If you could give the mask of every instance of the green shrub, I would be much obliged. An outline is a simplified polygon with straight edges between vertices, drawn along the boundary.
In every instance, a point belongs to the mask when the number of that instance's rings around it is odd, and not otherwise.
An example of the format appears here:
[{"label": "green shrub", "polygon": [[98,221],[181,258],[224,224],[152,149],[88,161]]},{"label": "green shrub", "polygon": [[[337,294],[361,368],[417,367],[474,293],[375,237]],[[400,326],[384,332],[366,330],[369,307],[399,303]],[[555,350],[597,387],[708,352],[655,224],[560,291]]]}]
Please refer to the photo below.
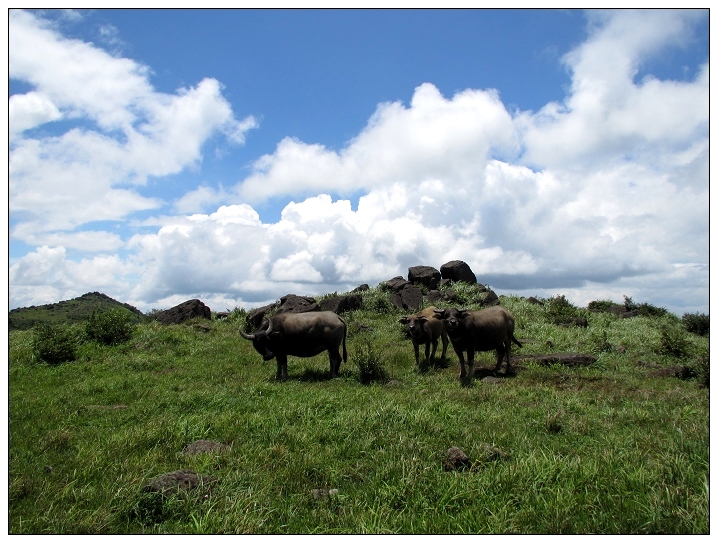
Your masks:
[{"label": "green shrub", "polygon": [[709,315],[696,313],[694,314],[684,314],[682,317],[682,322],[687,331],[701,336],[705,336],[709,334]]},{"label": "green shrub", "polygon": [[661,340],[660,352],[676,358],[685,358],[688,354],[689,343],[685,336],[685,332],[680,328],[672,326],[664,326],[661,330]]},{"label": "green shrub", "polygon": [[242,328],[245,328],[247,323],[247,318],[248,312],[243,308],[239,307],[235,307],[223,321],[226,323],[240,324]]},{"label": "green shrub", "polygon": [[548,299],[546,307],[546,314],[550,323],[557,325],[574,323],[574,319],[579,318],[579,310],[568,301],[563,294]]},{"label": "green shrub", "polygon": [[380,289],[379,287],[374,287],[362,293],[362,304],[364,309],[383,315],[393,313],[398,309],[393,305],[389,299],[389,293]]},{"label": "green shrub", "polygon": [[352,358],[358,369],[358,380],[363,384],[369,384],[373,382],[384,382],[388,380],[388,374],[381,362],[370,341],[366,341],[355,350]]},{"label": "green shrub", "polygon": [[597,301],[592,301],[588,303],[587,310],[595,312],[610,312],[611,308],[616,305],[620,305],[608,300],[595,300]]},{"label": "green shrub", "polygon": [[709,354],[707,350],[701,354],[697,361],[695,365],[695,370],[698,377],[700,383],[707,388],[709,387],[709,369],[710,363]]},{"label": "green shrub", "polygon": [[641,316],[663,316],[669,312],[664,308],[661,308],[648,303],[643,303],[637,304],[629,297],[624,295],[624,306],[627,312],[637,310]]},{"label": "green shrub", "polygon": [[104,345],[117,345],[125,342],[131,339],[135,327],[132,316],[128,311],[121,309],[112,309],[103,313],[93,312],[85,327],[86,333],[88,337]]},{"label": "green shrub", "polygon": [[439,290],[446,295],[446,291],[450,289],[453,293],[454,298],[450,305],[457,307],[464,308],[473,304],[477,304],[482,302],[486,295],[490,290],[490,286],[486,285],[466,283],[459,281],[440,286]]},{"label": "green shrub", "polygon": [[33,353],[36,358],[49,364],[57,364],[75,360],[79,341],[73,330],[65,326],[46,323],[38,325],[35,329],[33,339]]}]

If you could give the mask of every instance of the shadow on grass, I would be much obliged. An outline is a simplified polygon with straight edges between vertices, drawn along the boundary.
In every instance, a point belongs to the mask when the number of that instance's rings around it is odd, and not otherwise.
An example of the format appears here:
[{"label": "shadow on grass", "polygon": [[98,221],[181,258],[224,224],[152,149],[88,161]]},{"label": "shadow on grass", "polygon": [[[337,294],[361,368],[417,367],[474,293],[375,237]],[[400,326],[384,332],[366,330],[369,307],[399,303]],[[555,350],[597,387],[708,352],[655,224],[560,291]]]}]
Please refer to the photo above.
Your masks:
[{"label": "shadow on grass", "polygon": [[489,368],[475,367],[473,380],[469,380],[468,378],[459,378],[462,387],[472,387],[476,381],[480,381],[487,378],[494,380],[511,379],[517,377],[517,368],[513,367],[507,371],[505,370],[498,372],[492,367]]},{"label": "shadow on grass", "polygon": [[305,368],[302,373],[293,377],[291,375],[288,380],[295,380],[303,382],[322,382],[331,380],[330,371],[328,370],[319,370],[311,368]]}]

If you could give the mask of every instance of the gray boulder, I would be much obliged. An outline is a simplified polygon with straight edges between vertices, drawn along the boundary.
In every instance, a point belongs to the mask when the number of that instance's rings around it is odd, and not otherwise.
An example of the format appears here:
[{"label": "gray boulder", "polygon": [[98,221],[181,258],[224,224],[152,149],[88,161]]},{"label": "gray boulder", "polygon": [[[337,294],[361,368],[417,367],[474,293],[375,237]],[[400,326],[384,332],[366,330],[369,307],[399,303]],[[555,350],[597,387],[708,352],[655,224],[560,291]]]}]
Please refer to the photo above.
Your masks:
[{"label": "gray boulder", "polygon": [[433,290],[437,288],[442,277],[440,271],[430,266],[417,266],[413,267],[410,267],[408,271],[408,278],[409,282],[415,285],[425,285],[429,290]]},{"label": "gray boulder", "polygon": [[367,283],[360,285],[351,291],[353,293],[363,292],[366,291],[370,290],[370,287]]},{"label": "gray boulder", "polygon": [[193,299],[182,303],[170,309],[158,313],[154,318],[162,324],[178,324],[196,317],[211,319],[211,309],[198,299]]},{"label": "gray boulder", "polygon": [[486,294],[480,304],[484,307],[489,307],[499,305],[499,299],[495,292],[489,290]]},{"label": "gray boulder", "polygon": [[275,303],[253,309],[248,312],[247,316],[247,320],[251,325],[253,329],[259,328],[267,313],[268,313],[275,308],[277,304]]},{"label": "gray boulder", "polygon": [[453,281],[459,281],[473,284],[478,282],[475,275],[469,266],[465,262],[458,260],[454,260],[446,263],[440,267],[441,278]]},{"label": "gray boulder", "polygon": [[280,299],[280,307],[277,309],[276,314],[285,313],[301,313],[315,311],[319,311],[320,308],[315,299],[311,297],[298,296],[293,294],[288,294]]},{"label": "gray boulder", "polygon": [[421,288],[417,286],[411,285],[405,287],[400,294],[403,308],[412,312],[418,311],[423,302],[423,296]]},{"label": "gray boulder", "polygon": [[389,290],[392,292],[397,293],[399,292],[408,285],[411,285],[411,283],[400,276],[395,277],[395,278],[385,281],[380,284],[380,288],[383,290]]},{"label": "gray boulder", "polygon": [[359,309],[362,307],[363,297],[359,294],[351,294],[347,295],[335,296],[322,299],[319,304],[321,311],[332,311],[335,313],[340,314],[352,310]]},{"label": "gray boulder", "polygon": [[400,292],[391,292],[389,295],[389,300],[395,308],[413,312],[418,311],[418,309],[423,305],[423,294],[420,287],[408,284],[410,285],[404,287]]}]

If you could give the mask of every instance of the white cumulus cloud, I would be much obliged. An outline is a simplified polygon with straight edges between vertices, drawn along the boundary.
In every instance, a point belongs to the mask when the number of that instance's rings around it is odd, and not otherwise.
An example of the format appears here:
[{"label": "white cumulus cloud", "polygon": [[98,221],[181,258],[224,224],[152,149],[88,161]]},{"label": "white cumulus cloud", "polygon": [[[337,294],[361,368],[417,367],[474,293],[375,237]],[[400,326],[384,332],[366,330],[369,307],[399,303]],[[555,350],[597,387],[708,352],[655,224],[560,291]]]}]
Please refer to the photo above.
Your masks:
[{"label": "white cumulus cloud", "polygon": [[[9,100],[10,126],[10,211],[23,217],[24,226],[14,231],[25,236],[73,229],[93,221],[122,220],[135,212],[157,208],[163,203],[159,199],[140,195],[136,187],[145,184],[148,176],[162,177],[179,172],[201,160],[201,147],[214,133],[222,133],[236,143],[242,143],[245,133],[258,125],[252,116],[237,121],[228,102],[223,96],[220,82],[207,77],[193,87],[180,89],[174,94],[156,92],[149,81],[150,68],[130,59],[115,57],[90,43],[66,38],[49,22],[30,12],[12,9],[9,13],[9,76],[32,86],[35,90],[22,95],[13,95]],[[50,132],[35,133],[31,129],[61,118],[73,125]]]},{"label": "white cumulus cloud", "polygon": [[[496,90],[467,89],[446,97],[429,81],[416,88],[410,103],[380,103],[362,131],[340,150],[285,137],[272,153],[259,157],[236,186],[192,188],[175,203],[176,216],[155,217],[125,244],[126,256],[98,255],[75,266],[64,251],[70,242],[54,247],[42,228],[71,229],[97,218],[123,218],[134,210],[158,207],[160,203],[136,190],[148,175],[164,176],[199,160],[201,143],[217,130],[239,142],[255,120],[237,121],[216,80],[208,79],[172,95],[158,94],[149,85],[145,68],[129,60],[109,57],[87,44],[66,39],[30,14],[13,15],[11,27],[25,42],[38,41],[75,66],[73,52],[91,62],[98,56],[113,65],[83,80],[108,94],[118,72],[127,79],[118,96],[109,96],[112,108],[94,104],[90,92],[73,101],[68,90],[53,89],[39,59],[17,59],[10,72],[36,85],[40,105],[25,104],[28,119],[11,146],[10,212],[25,213],[13,235],[47,244],[13,263],[10,269],[11,305],[52,295],[102,287],[107,294],[146,309],[198,297],[216,309],[265,304],[285,294],[321,294],[406,275],[409,265],[440,265],[455,258],[468,262],[480,280],[500,292],[546,296],[562,293],[578,304],[626,295],[679,311],[707,310],[708,271],[708,64],[692,80],[663,80],[649,74],[638,79],[641,66],[667,48],[683,46],[697,14],[679,11],[635,12],[623,11],[591,13],[588,39],[563,58],[573,80],[565,98],[536,111],[508,112]],[[62,118],[80,115],[92,120],[99,128],[78,128],[53,138],[32,139],[31,123],[51,121],[58,111]],[[254,207],[278,196],[292,198],[275,223],[263,223]],[[104,206],[116,197],[120,210],[111,213]],[[70,189],[76,176],[93,181]],[[127,139],[115,139],[108,128],[123,131]],[[80,268],[102,275],[103,285]],[[80,203],[79,211],[66,213],[73,203]]]}]

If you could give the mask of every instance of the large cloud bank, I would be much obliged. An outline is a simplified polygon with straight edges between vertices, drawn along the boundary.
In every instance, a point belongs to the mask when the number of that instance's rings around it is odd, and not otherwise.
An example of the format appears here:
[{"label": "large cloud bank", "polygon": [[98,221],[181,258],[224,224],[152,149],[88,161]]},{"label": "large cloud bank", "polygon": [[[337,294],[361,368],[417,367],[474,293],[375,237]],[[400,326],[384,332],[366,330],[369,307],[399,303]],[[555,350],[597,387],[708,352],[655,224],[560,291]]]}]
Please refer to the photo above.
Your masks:
[{"label": "large cloud bank", "polygon": [[[618,12],[590,14],[589,38],[563,58],[573,80],[565,99],[534,112],[508,111],[495,90],[467,89],[447,98],[430,82],[416,88],[411,103],[381,103],[360,134],[339,150],[288,138],[279,142],[274,153],[257,158],[249,175],[218,190],[201,186],[173,203],[182,215],[159,215],[144,224],[157,224],[155,231],[123,237],[108,230],[87,228],[93,221],[131,221],[135,212],[162,208],[163,203],[142,193],[148,176],[163,177],[199,163],[203,143],[217,134],[241,145],[248,130],[258,125],[251,116],[238,121],[217,80],[209,79],[171,95],[159,93],[150,86],[146,67],[62,35],[49,24],[25,12],[10,12],[10,77],[30,83],[34,90],[10,97],[10,197],[11,237],[36,248],[10,265],[10,307],[47,303],[97,290],[145,310],[199,297],[215,310],[263,304],[287,293],[310,294],[348,290],[361,283],[376,284],[423,263],[437,267],[451,259],[466,260],[482,281],[499,292],[532,295],[564,294],[577,304],[608,298],[620,301],[624,294],[680,312],[708,310],[708,64],[689,82],[636,77],[643,60],[689,35],[697,12]],[[274,197],[293,197],[276,223],[263,223],[253,206]],[[87,125],[51,137],[29,130],[48,122],[71,118],[87,120]],[[81,258],[70,258],[69,249],[84,251]]]}]

